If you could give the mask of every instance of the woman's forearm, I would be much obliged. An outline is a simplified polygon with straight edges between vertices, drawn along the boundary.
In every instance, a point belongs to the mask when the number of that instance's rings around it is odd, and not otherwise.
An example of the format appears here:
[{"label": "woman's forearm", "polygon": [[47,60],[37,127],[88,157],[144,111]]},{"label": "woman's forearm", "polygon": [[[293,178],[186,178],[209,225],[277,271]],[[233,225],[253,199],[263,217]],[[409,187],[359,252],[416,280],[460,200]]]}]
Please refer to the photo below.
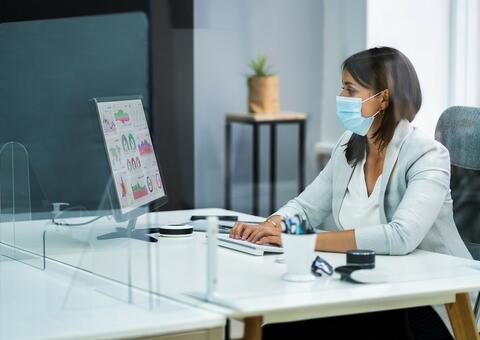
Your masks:
[{"label": "woman's forearm", "polygon": [[356,243],[354,230],[345,230],[347,231],[329,232],[322,232],[317,235],[316,244],[316,251],[339,252],[345,252],[349,250],[357,248]]},{"label": "woman's forearm", "polygon": [[[327,232],[323,232],[318,234],[317,236],[315,249],[318,251],[337,252],[345,252],[357,248],[355,237],[355,233],[353,229],[351,230],[341,231]],[[272,222],[263,222],[266,224],[273,224],[280,225],[281,223],[282,217],[278,215],[274,215],[269,218]]]}]

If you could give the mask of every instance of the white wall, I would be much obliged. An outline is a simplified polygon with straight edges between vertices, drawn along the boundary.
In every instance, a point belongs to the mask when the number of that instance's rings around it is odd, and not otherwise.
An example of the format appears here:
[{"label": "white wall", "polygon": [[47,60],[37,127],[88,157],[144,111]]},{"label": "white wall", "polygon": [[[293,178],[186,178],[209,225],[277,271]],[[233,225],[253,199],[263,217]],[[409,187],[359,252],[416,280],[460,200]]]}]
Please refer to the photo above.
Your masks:
[{"label": "white wall", "polygon": [[451,96],[451,105],[480,106],[480,22],[480,4],[478,0],[450,0],[451,4],[451,80],[452,87]]},{"label": "white wall", "polygon": [[449,22],[450,0],[444,0],[368,0],[367,11],[367,47],[382,46],[390,46],[398,49],[410,59],[416,70],[420,81],[423,94],[423,104],[413,123],[433,137],[435,126],[441,112],[449,106],[449,30]]},{"label": "white wall", "polygon": [[328,145],[335,144],[338,139],[344,130],[336,118],[335,97],[339,94],[342,85],[341,80],[341,65],[343,61],[351,55],[364,49],[366,45],[366,0],[324,0],[324,7],[323,18],[324,24],[322,33],[324,42],[323,53],[322,78],[322,94],[320,98],[322,107],[321,114],[321,130],[320,141]]},{"label": "white wall", "polygon": [[[477,57],[477,61],[480,59],[480,4],[477,3],[477,22],[476,20],[477,30],[476,34],[477,38],[477,48],[476,48],[478,59]],[[477,62],[477,72],[478,71],[476,76],[474,75],[477,79],[478,80],[477,85],[477,92],[476,96],[477,100],[477,106],[479,106],[480,108],[480,67]]]},{"label": "white wall", "polygon": [[[477,32],[476,30],[477,42],[477,47],[476,49],[478,58],[476,59],[479,60],[480,58],[480,4],[477,3],[477,10],[476,17],[477,19],[476,24]],[[477,100],[477,106],[479,106],[480,108],[480,65],[479,67],[477,63],[477,70],[478,72],[476,76],[474,75],[478,81],[477,84],[477,92],[476,96]]]},{"label": "white wall", "polygon": [[[245,112],[247,108],[246,73],[249,73],[247,61],[261,52],[265,53],[280,78],[280,104],[282,110],[300,111],[308,113],[306,150],[307,170],[306,180],[311,181],[316,174],[314,143],[320,139],[320,96],[323,76],[321,70],[324,51],[322,40],[322,1],[312,0],[195,0],[194,60],[195,130],[195,194],[197,207],[220,207],[224,205],[224,128],[226,112]],[[238,210],[250,212],[251,202],[251,130],[242,127],[234,129],[233,144],[235,157],[234,168],[234,189],[233,207]],[[279,180],[277,207],[296,194],[297,166],[297,129],[281,126],[279,134],[278,174]],[[268,131],[262,131],[262,165],[261,178],[265,184],[268,173]],[[266,183],[261,189],[263,208],[269,206]]]}]

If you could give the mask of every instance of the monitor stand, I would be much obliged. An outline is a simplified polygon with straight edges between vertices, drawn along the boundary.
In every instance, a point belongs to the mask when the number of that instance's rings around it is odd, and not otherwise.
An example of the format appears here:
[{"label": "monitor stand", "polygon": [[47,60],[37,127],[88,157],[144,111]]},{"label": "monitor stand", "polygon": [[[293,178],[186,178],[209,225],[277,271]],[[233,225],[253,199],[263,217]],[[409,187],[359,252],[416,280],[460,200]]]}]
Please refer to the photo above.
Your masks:
[{"label": "monitor stand", "polygon": [[129,220],[127,228],[117,227],[115,232],[108,233],[103,235],[97,236],[97,240],[103,240],[121,238],[131,238],[143,241],[150,242],[158,242],[158,240],[148,234],[157,232],[157,228],[135,229],[136,222],[136,218],[134,218]]}]

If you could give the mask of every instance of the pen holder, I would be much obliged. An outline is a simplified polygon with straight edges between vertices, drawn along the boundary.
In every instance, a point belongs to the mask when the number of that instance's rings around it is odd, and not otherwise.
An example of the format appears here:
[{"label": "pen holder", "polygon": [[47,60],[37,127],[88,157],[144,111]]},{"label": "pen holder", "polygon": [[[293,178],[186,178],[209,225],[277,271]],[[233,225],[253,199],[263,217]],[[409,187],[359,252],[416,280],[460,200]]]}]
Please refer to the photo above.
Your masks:
[{"label": "pen holder", "polygon": [[281,276],[283,280],[295,282],[305,282],[314,280],[315,276],[311,272],[311,265],[314,258],[316,235],[315,233],[307,234],[292,234],[282,233],[282,242],[287,269],[286,273]]}]

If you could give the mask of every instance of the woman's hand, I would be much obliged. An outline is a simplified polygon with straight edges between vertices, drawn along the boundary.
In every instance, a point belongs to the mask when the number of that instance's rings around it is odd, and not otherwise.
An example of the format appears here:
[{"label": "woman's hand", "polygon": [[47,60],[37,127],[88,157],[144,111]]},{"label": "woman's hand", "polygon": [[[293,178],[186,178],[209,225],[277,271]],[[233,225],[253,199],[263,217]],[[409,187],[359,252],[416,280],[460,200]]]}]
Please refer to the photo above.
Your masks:
[{"label": "woman's hand", "polygon": [[246,240],[253,243],[262,244],[270,244],[281,245],[281,228],[275,226],[270,222],[264,222],[257,225],[253,224],[249,224],[242,222],[237,222],[234,226],[230,231],[230,237],[232,238]]},{"label": "woman's hand", "polygon": [[250,224],[239,221],[240,222],[236,222],[232,229],[229,231],[230,238],[247,240],[252,233],[261,227],[261,224]]},{"label": "woman's hand", "polygon": [[281,238],[281,229],[270,225],[266,225],[259,228],[253,232],[247,240],[253,243],[260,244],[272,244],[280,246],[282,245]]}]

